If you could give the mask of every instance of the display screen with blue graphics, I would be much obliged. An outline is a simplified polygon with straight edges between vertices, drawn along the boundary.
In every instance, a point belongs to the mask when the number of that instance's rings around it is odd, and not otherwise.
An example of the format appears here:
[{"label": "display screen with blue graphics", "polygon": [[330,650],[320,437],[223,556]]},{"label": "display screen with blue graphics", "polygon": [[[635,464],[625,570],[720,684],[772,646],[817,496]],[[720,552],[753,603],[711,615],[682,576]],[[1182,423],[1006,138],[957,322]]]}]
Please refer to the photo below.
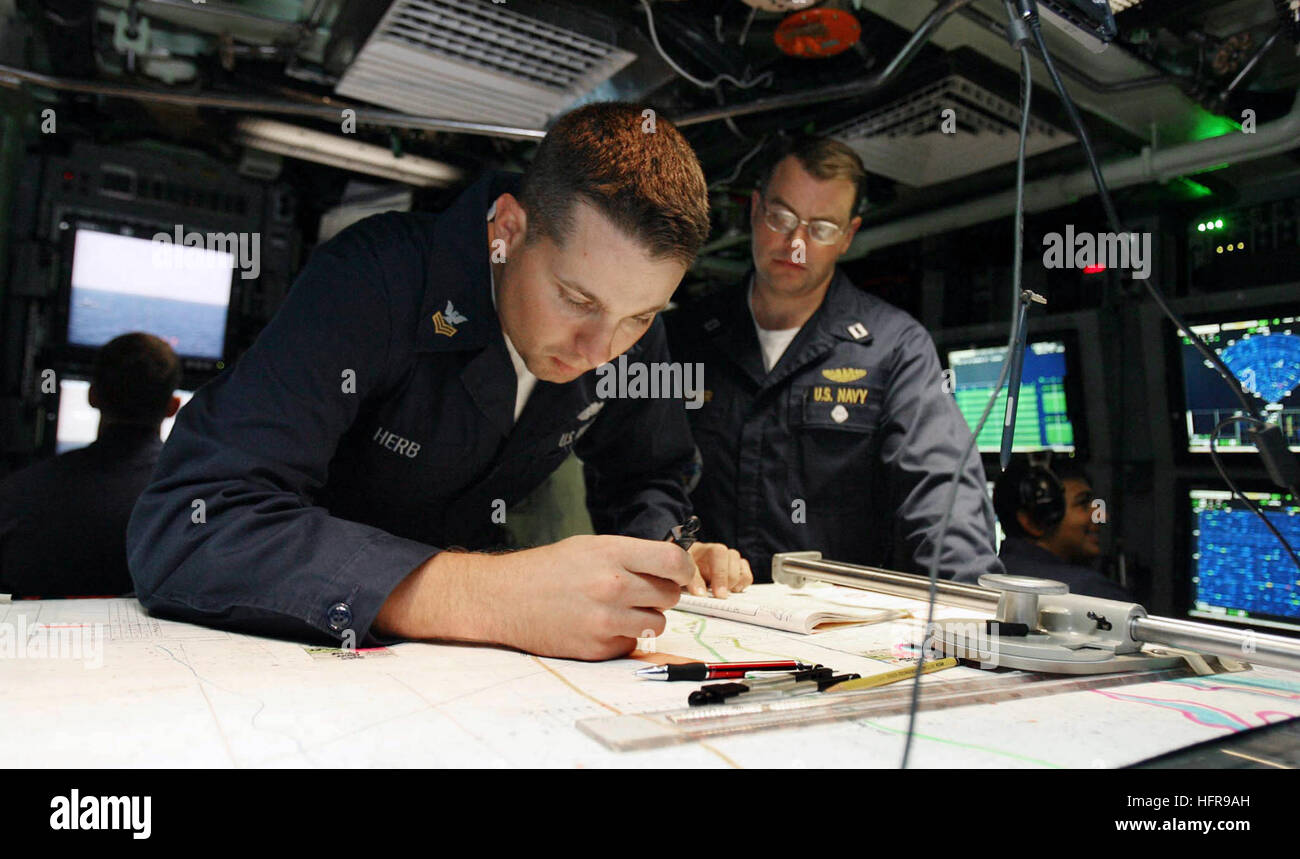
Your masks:
[{"label": "display screen with blue graphics", "polygon": [[[1033,452],[1038,451],[1073,452],[1075,448],[1074,431],[1066,406],[1066,345],[1058,341],[1029,342],[1025,355],[1013,443],[1013,452]],[[1005,346],[950,351],[947,362],[954,375],[956,401],[971,430],[975,429],[999,376],[1007,350]],[[1005,385],[977,440],[980,452],[997,452],[1001,449],[1002,429],[1008,392]]]},{"label": "display screen with blue graphics", "polygon": [[[1300,630],[1300,572],[1281,543],[1251,511],[1227,490],[1190,490],[1192,518],[1191,553],[1192,616]],[[1246,493],[1249,498],[1293,547],[1300,546],[1300,502],[1288,493]]]},{"label": "display screen with blue graphics", "polygon": [[[1300,325],[1296,316],[1277,316],[1190,326],[1220,357],[1268,421],[1279,424],[1290,448],[1300,453]],[[1180,339],[1185,390],[1185,410],[1189,452],[1209,453],[1211,433],[1224,418],[1242,413],[1240,403],[1210,364],[1198,353],[1181,331]],[[1257,450],[1247,434],[1248,424],[1235,422],[1223,427],[1215,441],[1216,450],[1227,452],[1252,452]]]}]

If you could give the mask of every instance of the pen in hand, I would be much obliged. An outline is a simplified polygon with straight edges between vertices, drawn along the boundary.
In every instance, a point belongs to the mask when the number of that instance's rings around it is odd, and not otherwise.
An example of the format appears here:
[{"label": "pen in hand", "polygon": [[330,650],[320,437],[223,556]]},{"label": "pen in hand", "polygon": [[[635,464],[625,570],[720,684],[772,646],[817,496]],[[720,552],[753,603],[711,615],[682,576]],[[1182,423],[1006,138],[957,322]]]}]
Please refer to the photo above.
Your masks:
[{"label": "pen in hand", "polygon": [[678,545],[684,550],[688,550],[698,540],[697,536],[701,528],[701,521],[699,517],[691,514],[682,524],[672,527],[665,538],[666,541],[673,542]]},{"label": "pen in hand", "polygon": [[[702,526],[700,518],[696,515],[690,515],[682,524],[672,527],[664,539],[679,546],[689,554],[689,550],[698,540],[698,534]],[[694,585],[687,588],[692,594],[697,595]],[[697,581],[700,575],[697,573]]]}]

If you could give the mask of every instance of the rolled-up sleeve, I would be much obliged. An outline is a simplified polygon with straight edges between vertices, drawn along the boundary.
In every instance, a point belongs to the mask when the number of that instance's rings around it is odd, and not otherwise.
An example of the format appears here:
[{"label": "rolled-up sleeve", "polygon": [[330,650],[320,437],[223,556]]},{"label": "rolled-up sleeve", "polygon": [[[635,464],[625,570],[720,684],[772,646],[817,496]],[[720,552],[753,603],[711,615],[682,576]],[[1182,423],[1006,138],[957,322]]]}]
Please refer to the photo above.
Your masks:
[{"label": "rolled-up sleeve", "polygon": [[928,568],[951,490],[950,485],[955,468],[960,471],[955,505],[943,542],[939,568],[941,577],[972,582],[981,574],[1004,572],[994,548],[994,514],[987,495],[984,470],[976,448],[963,458],[972,435],[951,394],[944,390],[942,373],[932,341],[920,325],[910,325],[903,332],[884,405],[881,458],[888,471],[892,502],[897,512],[898,530],[908,555],[920,571]]},{"label": "rolled-up sleeve", "polygon": [[[606,400],[604,410],[575,446],[575,452],[583,463],[588,506],[595,531],[661,540],[670,528],[681,523],[691,510],[683,481],[693,462],[694,448],[682,398],[617,398]],[[648,332],[628,356],[628,362],[663,363],[670,362],[662,319],[657,318]]]},{"label": "rolled-up sleeve", "polygon": [[147,608],[174,617],[251,632],[371,643],[370,626],[395,585],[439,549],[332,515],[313,501],[325,483],[334,451],[367,399],[381,393],[387,383],[391,334],[401,317],[388,295],[395,278],[424,278],[420,256],[401,226],[381,215],[354,226],[314,252],[278,313],[235,367],[199,390],[177,419],[148,487],[136,504],[127,531],[128,562],[138,597]]}]

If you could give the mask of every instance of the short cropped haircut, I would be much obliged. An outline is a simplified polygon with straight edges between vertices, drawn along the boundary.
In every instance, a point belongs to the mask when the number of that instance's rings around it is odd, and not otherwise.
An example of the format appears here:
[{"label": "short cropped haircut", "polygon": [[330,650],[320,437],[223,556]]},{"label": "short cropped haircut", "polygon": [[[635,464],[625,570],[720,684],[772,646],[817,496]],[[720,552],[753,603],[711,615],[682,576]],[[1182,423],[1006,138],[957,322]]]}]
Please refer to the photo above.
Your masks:
[{"label": "short cropped haircut", "polygon": [[787,157],[794,156],[804,170],[817,179],[822,181],[841,179],[849,181],[854,186],[854,197],[850,217],[858,215],[865,196],[867,173],[859,156],[846,144],[829,137],[805,136],[795,139],[773,159],[759,187],[766,189],[778,164]]},{"label": "short cropped haircut", "polygon": [[544,235],[563,247],[573,230],[573,203],[584,200],[626,234],[643,245],[653,259],[672,258],[690,266],[706,240],[710,230],[708,194],[702,168],[691,146],[671,123],[632,103],[601,102],[585,105],[562,116],[546,134],[523,178],[519,200],[528,217],[527,242]]},{"label": "short cropped haircut", "polygon": [[155,335],[134,331],[112,339],[99,350],[94,360],[93,381],[101,413],[117,422],[148,425],[160,423],[165,417],[172,397],[181,380],[180,361],[170,345]]}]

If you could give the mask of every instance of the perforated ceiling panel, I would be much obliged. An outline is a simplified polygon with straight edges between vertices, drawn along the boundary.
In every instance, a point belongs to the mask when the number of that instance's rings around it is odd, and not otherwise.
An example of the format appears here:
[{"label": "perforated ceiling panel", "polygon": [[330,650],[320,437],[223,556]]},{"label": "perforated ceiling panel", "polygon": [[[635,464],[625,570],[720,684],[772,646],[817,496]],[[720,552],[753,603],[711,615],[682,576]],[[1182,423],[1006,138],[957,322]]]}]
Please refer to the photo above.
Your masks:
[{"label": "perforated ceiling panel", "polygon": [[[859,154],[868,170],[911,186],[925,186],[971,174],[1015,160],[1018,144],[1019,107],[959,75],[951,75],[903,99],[829,130],[828,134],[842,140]],[[1026,149],[1029,156],[1072,143],[1076,138],[1031,115]]]},{"label": "perforated ceiling panel", "polygon": [[419,115],[540,128],[556,114],[630,63],[635,55],[577,33],[526,17],[486,0],[395,0],[338,82],[336,93]]}]

